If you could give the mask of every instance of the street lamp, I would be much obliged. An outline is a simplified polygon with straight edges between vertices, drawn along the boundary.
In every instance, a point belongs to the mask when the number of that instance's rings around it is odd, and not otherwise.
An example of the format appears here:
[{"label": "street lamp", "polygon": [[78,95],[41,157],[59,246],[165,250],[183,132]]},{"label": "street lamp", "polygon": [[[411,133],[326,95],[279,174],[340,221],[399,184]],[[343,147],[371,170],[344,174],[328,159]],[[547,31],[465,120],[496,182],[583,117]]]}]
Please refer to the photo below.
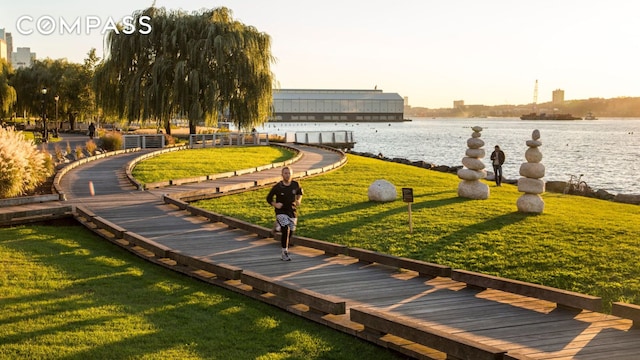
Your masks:
[{"label": "street lamp", "polygon": [[42,140],[45,144],[48,140],[48,131],[47,126],[45,101],[46,99],[47,89],[43,87],[41,91],[42,95],[42,109],[43,129],[43,140]]},{"label": "street lamp", "polygon": [[54,137],[58,138],[58,130],[60,129],[60,125],[58,119],[58,107],[59,95],[55,95],[54,100],[55,98],[55,118],[56,128],[54,131]]}]

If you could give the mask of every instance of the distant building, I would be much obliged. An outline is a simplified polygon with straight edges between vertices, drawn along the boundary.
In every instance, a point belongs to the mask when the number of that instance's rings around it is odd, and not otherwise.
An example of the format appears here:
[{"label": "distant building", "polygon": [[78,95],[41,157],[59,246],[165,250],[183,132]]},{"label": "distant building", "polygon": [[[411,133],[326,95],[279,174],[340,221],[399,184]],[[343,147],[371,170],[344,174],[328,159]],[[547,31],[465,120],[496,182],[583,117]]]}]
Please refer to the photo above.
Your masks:
[{"label": "distant building", "polygon": [[37,54],[31,52],[29,47],[18,47],[16,52],[12,52],[12,65],[14,69],[25,67],[30,67],[35,59]]},{"label": "distant building", "polygon": [[564,90],[558,89],[557,89],[552,92],[552,104],[555,105],[562,105],[564,102]]},{"label": "distant building", "polygon": [[453,103],[453,108],[456,109],[461,108],[465,106],[464,104],[464,100],[455,100]]},{"label": "distant building", "polygon": [[8,53],[8,49],[6,41],[4,39],[0,39],[0,59],[4,59],[7,63],[11,63],[11,61],[9,58]]},{"label": "distant building", "polygon": [[274,113],[270,121],[293,122],[313,121],[322,122],[354,122],[358,121],[367,122],[395,122],[404,120],[404,100],[398,93],[385,93],[381,90],[325,90],[303,89],[283,89],[274,91],[273,96]]},{"label": "distant building", "polygon": [[6,32],[6,31],[3,27],[0,31],[0,58],[5,59],[10,64],[12,60],[11,57],[13,49],[13,44],[12,37],[11,33]]}]

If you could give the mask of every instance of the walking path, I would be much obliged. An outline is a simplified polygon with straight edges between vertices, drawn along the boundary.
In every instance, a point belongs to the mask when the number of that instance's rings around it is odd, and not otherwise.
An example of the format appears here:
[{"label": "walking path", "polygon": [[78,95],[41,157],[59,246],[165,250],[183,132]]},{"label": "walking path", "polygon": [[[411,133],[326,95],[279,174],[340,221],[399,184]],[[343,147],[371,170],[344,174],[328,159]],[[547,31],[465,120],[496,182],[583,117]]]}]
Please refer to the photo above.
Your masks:
[{"label": "walking path", "polygon": [[[281,170],[277,168],[228,178],[140,192],[127,178],[125,172],[126,165],[142,153],[132,152],[93,161],[72,170],[63,177],[60,183],[69,204],[93,212],[95,216],[130,232],[152,241],[158,249],[169,249],[174,256],[185,256],[207,264],[224,264],[224,270],[230,272],[239,268],[258,287],[265,278],[270,282],[267,293],[280,293],[310,301],[309,308],[317,304],[308,298],[318,299],[317,307],[344,303],[346,311],[326,312],[311,318],[332,327],[418,358],[441,359],[449,358],[536,359],[637,359],[640,352],[640,332],[630,320],[590,310],[566,309],[555,304],[574,300],[588,308],[594,299],[537,287],[536,292],[549,297],[544,300],[489,288],[486,284],[518,288],[521,284],[485,277],[474,278],[474,274],[449,269],[451,276],[424,277],[412,270],[398,271],[398,265],[381,265],[387,261],[394,264],[403,263],[401,259],[373,254],[362,250],[350,249],[336,255],[330,253],[331,245],[327,243],[325,250],[297,245],[290,250],[294,261],[280,262],[279,241],[200,216],[166,203],[164,195],[177,196],[180,192],[197,191],[279,176]],[[296,173],[330,166],[341,160],[340,153],[310,146],[296,146],[304,155],[293,165]],[[308,308],[286,305],[258,292],[254,297],[300,314],[310,313]],[[243,287],[237,280],[223,280],[217,283],[228,288]],[[405,266],[430,271],[428,265],[418,262]],[[386,334],[380,329],[393,329],[397,333]]]}]

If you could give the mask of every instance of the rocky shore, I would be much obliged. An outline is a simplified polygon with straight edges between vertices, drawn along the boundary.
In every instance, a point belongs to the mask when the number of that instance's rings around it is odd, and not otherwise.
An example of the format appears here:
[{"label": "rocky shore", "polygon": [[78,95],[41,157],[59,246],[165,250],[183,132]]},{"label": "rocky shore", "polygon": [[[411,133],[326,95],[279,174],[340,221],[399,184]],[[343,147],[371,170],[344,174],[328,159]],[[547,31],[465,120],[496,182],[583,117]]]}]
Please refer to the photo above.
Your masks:
[{"label": "rocky shore", "polygon": [[[412,161],[401,158],[388,158],[381,154],[376,154],[365,152],[348,151],[350,154],[403,164],[446,173],[457,174],[458,170],[462,169],[463,165],[455,166],[438,165],[422,161]],[[589,188],[580,193],[571,193],[574,195],[583,196],[622,203],[640,205],[640,194],[613,194],[605,190]],[[564,181],[547,181],[545,184],[545,192],[564,193],[567,183]],[[508,184],[517,185],[518,179],[504,179],[503,183]],[[493,173],[489,172],[486,180],[493,180]]]}]

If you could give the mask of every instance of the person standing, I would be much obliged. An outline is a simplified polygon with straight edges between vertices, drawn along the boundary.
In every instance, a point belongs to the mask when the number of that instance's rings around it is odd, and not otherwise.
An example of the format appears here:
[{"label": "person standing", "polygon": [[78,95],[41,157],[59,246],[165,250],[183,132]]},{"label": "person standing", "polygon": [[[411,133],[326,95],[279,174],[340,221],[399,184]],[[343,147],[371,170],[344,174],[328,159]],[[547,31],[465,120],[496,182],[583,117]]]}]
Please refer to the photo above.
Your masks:
[{"label": "person standing", "polygon": [[497,186],[501,186],[502,180],[502,166],[505,161],[505,155],[498,145],[496,145],[490,157],[492,164],[495,176],[495,181]]},{"label": "person standing", "polygon": [[297,181],[292,180],[292,169],[288,166],[284,166],[281,172],[282,180],[275,184],[267,195],[266,200],[275,210],[276,220],[281,230],[281,245],[282,251],[281,256],[281,260],[286,261],[291,261],[288,250],[290,240],[296,228],[297,222],[297,209],[301,202],[303,190]]},{"label": "person standing", "polygon": [[88,131],[90,139],[93,139],[95,135],[95,130],[96,130],[95,126],[93,122],[91,122],[88,128]]}]

